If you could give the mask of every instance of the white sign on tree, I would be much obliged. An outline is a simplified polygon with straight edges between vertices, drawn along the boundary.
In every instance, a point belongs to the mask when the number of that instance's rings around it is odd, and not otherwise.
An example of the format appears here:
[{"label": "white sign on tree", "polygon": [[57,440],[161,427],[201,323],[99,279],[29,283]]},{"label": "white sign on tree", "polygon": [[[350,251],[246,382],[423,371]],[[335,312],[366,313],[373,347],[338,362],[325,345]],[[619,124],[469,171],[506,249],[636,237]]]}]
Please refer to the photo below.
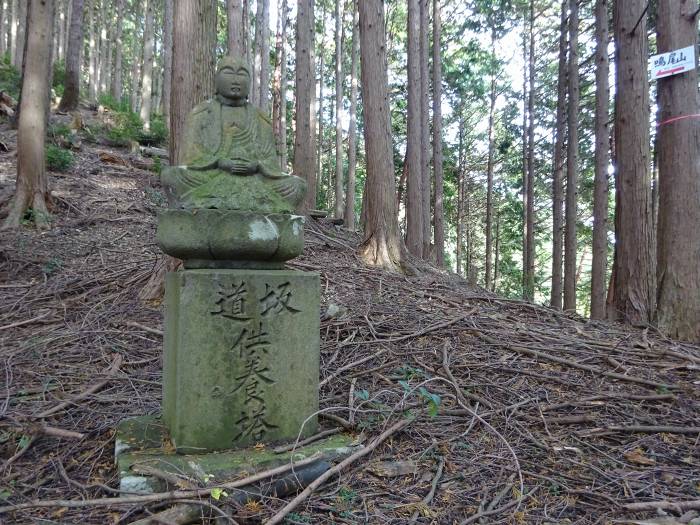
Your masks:
[{"label": "white sign on tree", "polygon": [[658,79],[682,73],[696,68],[695,53],[695,49],[692,45],[684,48],[661,54],[652,56],[649,61],[649,65],[652,79]]}]

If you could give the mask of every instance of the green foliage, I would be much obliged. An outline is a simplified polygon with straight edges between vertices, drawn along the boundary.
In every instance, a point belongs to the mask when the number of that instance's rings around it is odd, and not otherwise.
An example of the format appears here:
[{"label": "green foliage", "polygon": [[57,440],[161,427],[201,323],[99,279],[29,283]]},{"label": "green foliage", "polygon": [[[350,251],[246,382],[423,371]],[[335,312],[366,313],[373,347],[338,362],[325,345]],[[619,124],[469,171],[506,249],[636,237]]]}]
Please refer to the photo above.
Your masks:
[{"label": "green foliage", "polygon": [[46,146],[46,161],[48,169],[52,171],[63,172],[67,171],[73,165],[74,159],[73,155],[70,151],[51,144]]},{"label": "green foliage", "polygon": [[143,132],[143,124],[138,114],[128,111],[117,111],[114,115],[114,125],[107,130],[107,138],[119,145],[125,146],[129,145],[132,141],[138,141]]},{"label": "green foliage", "polygon": [[109,94],[101,94],[98,98],[98,104],[103,107],[116,112],[126,113],[130,111],[130,108],[127,99],[118,100]]},{"label": "green foliage", "polygon": [[47,131],[47,135],[49,139],[53,144],[58,145],[61,139],[66,139],[70,136],[71,132],[70,128],[67,124],[61,123],[56,123],[49,126]]},{"label": "green foliage", "polygon": [[154,205],[158,207],[164,207],[166,203],[166,199],[164,194],[160,191],[150,187],[146,187],[145,194],[148,200]]},{"label": "green foliage", "polygon": [[52,85],[55,95],[60,97],[63,95],[65,87],[66,71],[65,63],[63,60],[59,60],[54,63],[53,70]]},{"label": "green foliage", "polygon": [[150,125],[150,129],[147,131],[142,131],[138,140],[141,144],[156,146],[161,146],[166,144],[168,139],[168,129],[166,125],[164,117],[160,115],[154,115],[151,120]]},{"label": "green foliage", "polygon": [[15,99],[19,97],[21,82],[21,76],[19,71],[9,63],[9,60],[6,55],[2,62],[0,62],[0,91],[4,92]]}]

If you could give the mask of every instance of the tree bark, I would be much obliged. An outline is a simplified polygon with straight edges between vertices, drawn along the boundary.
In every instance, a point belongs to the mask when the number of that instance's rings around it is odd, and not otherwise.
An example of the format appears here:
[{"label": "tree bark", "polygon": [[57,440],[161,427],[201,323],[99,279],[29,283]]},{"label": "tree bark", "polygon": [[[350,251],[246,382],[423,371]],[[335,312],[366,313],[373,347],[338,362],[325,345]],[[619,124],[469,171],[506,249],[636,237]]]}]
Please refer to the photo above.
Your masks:
[{"label": "tree bark", "polygon": [[407,89],[408,93],[407,110],[407,151],[406,155],[407,169],[406,214],[406,245],[409,252],[415,256],[422,257],[424,243],[423,210],[422,144],[421,111],[423,110],[421,102],[420,65],[420,25],[419,0],[408,0],[408,72]]},{"label": "tree bark", "polygon": [[[682,74],[658,80],[659,209],[658,220],[658,300],[657,321],[660,330],[670,337],[696,343],[700,342],[700,216],[700,165],[696,156],[700,150],[700,122],[697,118],[673,119],[700,113],[700,98],[698,92],[698,70],[695,68]],[[697,23],[697,4],[689,0],[668,0],[658,5],[657,38],[659,54],[692,45],[697,49],[698,38]]]},{"label": "tree bark", "polygon": [[355,197],[356,185],[357,125],[358,72],[359,50],[360,43],[359,38],[358,0],[352,0],[353,12],[352,48],[351,55],[351,79],[350,104],[348,138],[348,164],[346,198],[345,203],[344,223],[346,228],[351,230],[355,230]]},{"label": "tree bark", "polygon": [[45,141],[50,93],[50,87],[48,71],[50,67],[54,24],[54,0],[31,0],[26,7],[27,11],[26,40],[27,51],[24,65],[17,142],[17,179],[14,197],[10,204],[9,212],[3,224],[3,229],[18,227],[28,208],[32,208],[32,218],[36,226],[43,229],[49,227],[49,215],[46,202],[48,195],[48,185],[45,162]]},{"label": "tree bark", "polygon": [[141,77],[140,73],[141,69],[143,42],[143,38],[139,38],[139,28],[141,24],[140,12],[141,2],[134,1],[133,6],[133,15],[134,31],[132,35],[132,47],[131,82],[131,109],[135,114],[138,110],[140,98],[139,95],[139,85]]},{"label": "tree bark", "polygon": [[576,311],[577,222],[578,170],[578,121],[579,99],[578,44],[579,17],[577,0],[570,0],[569,31],[568,93],[569,95],[567,113],[568,133],[565,222],[564,281],[564,310]]},{"label": "tree bark", "polygon": [[550,299],[551,308],[562,309],[562,299],[563,283],[562,276],[563,254],[563,169],[565,153],[565,143],[567,84],[567,8],[568,0],[562,0],[559,42],[559,49],[557,91],[556,134],[554,149],[552,196],[553,203],[552,280]]},{"label": "tree bark", "polygon": [[[324,176],[323,155],[323,150],[324,139],[323,133],[324,91],[324,57],[322,52],[318,57],[318,90],[319,96],[317,101],[316,134],[316,158],[317,164],[316,168],[317,180],[317,186],[324,196],[324,205],[327,209],[330,205],[330,172],[328,182],[324,188],[323,174]],[[326,15],[325,6],[324,4],[320,14],[321,22],[321,34],[320,49],[325,49]]]},{"label": "tree bark", "polygon": [[343,218],[344,207],[343,204],[343,167],[342,144],[342,125],[341,118],[343,91],[342,60],[342,20],[343,12],[341,5],[343,0],[335,0],[335,193],[335,197],[334,201],[335,205],[334,214],[336,218]]},{"label": "tree bark", "polygon": [[616,205],[616,251],[612,277],[614,285],[611,317],[633,324],[647,324],[653,319],[655,303],[655,267],[651,210],[651,188],[649,144],[649,95],[647,67],[648,50],[645,0],[615,0],[614,5],[614,28],[616,49],[615,144],[617,170]]},{"label": "tree bark", "polygon": [[534,134],[536,85],[535,80],[536,71],[535,62],[535,29],[534,0],[530,0],[529,47],[529,74],[528,111],[529,115],[528,124],[527,184],[526,229],[526,241],[528,248],[526,254],[526,273],[525,278],[527,300],[534,300],[535,274],[535,247],[534,228],[535,220],[534,197],[535,175],[535,143]]},{"label": "tree bark", "polygon": [[314,0],[299,0],[297,8],[296,51],[296,126],[294,156],[294,173],[307,180],[307,193],[304,203],[304,212],[315,208],[317,187],[316,182],[315,114],[314,35]]},{"label": "tree bark", "polygon": [[247,14],[243,9],[243,0],[227,0],[228,28],[228,54],[246,59],[247,40],[244,27],[244,18]]},{"label": "tree bark", "polygon": [[163,23],[164,23],[163,32],[163,73],[162,96],[162,110],[165,122],[169,128],[170,116],[170,108],[172,93],[172,59],[173,37],[173,4],[174,0],[164,0]]},{"label": "tree bark", "polygon": [[371,0],[359,0],[359,15],[361,46],[362,97],[364,106],[364,128],[367,163],[366,195],[367,203],[367,220],[365,225],[364,240],[360,250],[361,257],[369,264],[391,270],[399,270],[401,259],[401,246],[397,213],[389,106],[387,61],[383,2]]},{"label": "tree bark", "polygon": [[181,162],[183,131],[186,118],[193,107],[214,93],[214,79],[216,35],[212,28],[216,27],[217,0],[178,0],[174,3],[173,20],[173,82],[178,88],[172,91],[170,121],[170,154],[171,164],[176,165]]},{"label": "tree bark", "polygon": [[80,85],[80,51],[83,44],[83,28],[82,24],[83,10],[83,0],[72,0],[72,5],[70,27],[66,58],[66,74],[64,92],[59,107],[59,111],[72,111],[77,109],[79,101]]},{"label": "tree bark", "polygon": [[606,277],[608,246],[607,235],[608,193],[609,139],[608,121],[609,117],[609,70],[608,47],[609,38],[608,27],[608,0],[596,0],[595,8],[596,32],[596,88],[595,133],[594,215],[591,281],[591,319],[605,319]]},{"label": "tree bark", "polygon": [[440,0],[433,0],[433,136],[433,167],[435,188],[434,193],[434,230],[435,260],[438,267],[443,267],[445,263],[444,253],[445,247],[445,234],[443,174],[442,127],[442,114],[441,110],[442,98],[441,39]]},{"label": "tree bark", "polygon": [[423,247],[421,256],[428,261],[431,257],[431,189],[430,156],[429,103],[428,91],[429,87],[429,50],[428,35],[429,31],[428,8],[428,0],[419,0],[420,24],[420,108],[421,143],[422,204]]},{"label": "tree bark", "polygon": [[152,106],[154,58],[154,46],[155,42],[154,31],[154,0],[144,0],[145,23],[144,28],[144,36],[143,59],[142,76],[141,99],[140,116],[143,123],[144,130],[148,131],[150,128],[150,119]]}]

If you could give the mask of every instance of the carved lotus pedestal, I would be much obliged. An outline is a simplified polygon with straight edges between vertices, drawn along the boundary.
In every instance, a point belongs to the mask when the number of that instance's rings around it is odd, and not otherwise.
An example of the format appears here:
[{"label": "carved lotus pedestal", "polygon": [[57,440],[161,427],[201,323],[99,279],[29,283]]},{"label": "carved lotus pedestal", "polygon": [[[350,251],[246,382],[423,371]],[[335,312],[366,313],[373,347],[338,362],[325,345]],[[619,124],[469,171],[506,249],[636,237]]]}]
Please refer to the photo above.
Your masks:
[{"label": "carved lotus pedestal", "polygon": [[[124,490],[154,487],[153,480],[138,473],[146,465],[158,465],[158,469],[175,472],[185,470],[206,481],[209,476],[230,477],[238,470],[253,472],[259,467],[261,454],[268,446],[309,436],[317,431],[319,368],[319,314],[320,286],[318,274],[284,269],[284,262],[300,254],[303,248],[303,217],[290,215],[212,210],[170,210],[160,213],[157,239],[164,252],[184,260],[185,270],[166,275],[163,388],[163,410],[160,418],[140,418],[122,423],[118,432],[117,455]],[[348,437],[320,442],[315,446],[336,456],[350,443]]]}]

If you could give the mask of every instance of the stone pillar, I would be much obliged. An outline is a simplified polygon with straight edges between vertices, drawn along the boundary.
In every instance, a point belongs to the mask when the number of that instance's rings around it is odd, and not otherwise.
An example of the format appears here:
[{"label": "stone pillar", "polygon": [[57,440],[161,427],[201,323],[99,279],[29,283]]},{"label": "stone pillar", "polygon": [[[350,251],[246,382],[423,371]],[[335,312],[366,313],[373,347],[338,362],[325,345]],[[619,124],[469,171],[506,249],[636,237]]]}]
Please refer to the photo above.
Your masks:
[{"label": "stone pillar", "polygon": [[[292,441],[296,439],[304,421],[318,410],[319,344],[319,307],[320,287],[318,274],[286,270],[227,269],[195,269],[168,274],[166,282],[166,297],[163,417],[178,453],[192,453],[242,447],[262,442]],[[315,415],[304,425],[303,436],[315,433],[317,424]]]}]

